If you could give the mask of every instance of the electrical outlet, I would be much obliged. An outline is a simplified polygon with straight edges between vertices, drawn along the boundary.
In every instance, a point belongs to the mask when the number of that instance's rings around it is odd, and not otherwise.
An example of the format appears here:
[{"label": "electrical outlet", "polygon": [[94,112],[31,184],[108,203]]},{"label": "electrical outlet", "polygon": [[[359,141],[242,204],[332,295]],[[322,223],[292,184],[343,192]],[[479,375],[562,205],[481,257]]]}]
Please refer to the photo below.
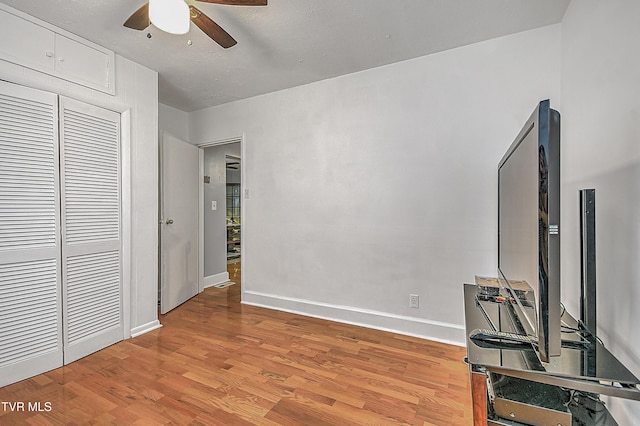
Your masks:
[{"label": "electrical outlet", "polygon": [[410,294],[409,297],[409,307],[412,308],[418,309],[419,307],[419,295],[414,294]]},{"label": "electrical outlet", "polygon": [[211,201],[211,209],[212,211],[216,211],[217,209],[217,201]]}]

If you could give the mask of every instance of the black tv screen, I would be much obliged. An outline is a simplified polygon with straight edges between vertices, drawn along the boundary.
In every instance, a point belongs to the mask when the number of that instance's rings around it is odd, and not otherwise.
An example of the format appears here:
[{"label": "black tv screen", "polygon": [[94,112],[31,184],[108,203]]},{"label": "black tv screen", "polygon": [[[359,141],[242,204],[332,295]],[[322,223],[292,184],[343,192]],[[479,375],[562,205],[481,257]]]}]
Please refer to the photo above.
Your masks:
[{"label": "black tv screen", "polygon": [[[550,356],[560,355],[561,338],[560,307],[560,239],[559,232],[560,210],[560,114],[551,108],[548,100],[540,102],[500,162],[498,170],[498,273],[501,283],[515,295],[519,314],[525,332],[537,336],[540,359],[547,362]],[[522,289],[530,287],[531,292]]]}]

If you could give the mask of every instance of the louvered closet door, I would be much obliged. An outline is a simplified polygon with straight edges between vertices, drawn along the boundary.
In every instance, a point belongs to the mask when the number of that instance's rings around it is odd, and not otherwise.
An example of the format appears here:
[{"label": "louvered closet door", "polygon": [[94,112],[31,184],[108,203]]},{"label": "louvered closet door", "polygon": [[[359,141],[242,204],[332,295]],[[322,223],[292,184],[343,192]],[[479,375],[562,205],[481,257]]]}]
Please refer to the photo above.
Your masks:
[{"label": "louvered closet door", "polygon": [[61,181],[63,238],[62,242],[65,364],[71,362],[123,339],[122,306],[120,199],[120,116],[116,113],[61,97],[60,106]]},{"label": "louvered closet door", "polygon": [[57,96],[0,81],[0,387],[60,366],[63,360],[60,282],[60,242],[59,237]]}]

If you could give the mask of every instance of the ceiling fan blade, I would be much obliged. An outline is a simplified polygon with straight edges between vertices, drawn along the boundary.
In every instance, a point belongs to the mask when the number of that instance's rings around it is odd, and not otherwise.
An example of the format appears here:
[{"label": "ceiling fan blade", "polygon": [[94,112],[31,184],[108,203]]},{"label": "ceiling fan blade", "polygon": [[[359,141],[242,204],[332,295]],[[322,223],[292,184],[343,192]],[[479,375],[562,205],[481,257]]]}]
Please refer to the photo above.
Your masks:
[{"label": "ceiling fan blade", "polygon": [[226,5],[249,6],[267,6],[267,0],[196,0],[201,2],[210,3],[221,4]]},{"label": "ceiling fan blade", "polygon": [[123,25],[126,27],[137,30],[143,30],[149,26],[150,24],[148,9],[150,4],[146,3],[135,12],[127,19]]},{"label": "ceiling fan blade", "polygon": [[189,7],[191,12],[191,21],[213,40],[225,49],[234,46],[238,42],[217,24],[194,6],[190,5]]}]

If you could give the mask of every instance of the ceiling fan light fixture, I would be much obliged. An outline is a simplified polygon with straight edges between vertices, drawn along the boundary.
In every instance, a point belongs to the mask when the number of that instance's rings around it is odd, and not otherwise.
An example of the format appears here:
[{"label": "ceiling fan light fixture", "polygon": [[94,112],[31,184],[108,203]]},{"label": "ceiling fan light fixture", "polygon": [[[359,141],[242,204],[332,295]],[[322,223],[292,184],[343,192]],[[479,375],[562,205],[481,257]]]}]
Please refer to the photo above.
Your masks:
[{"label": "ceiling fan light fixture", "polygon": [[190,23],[190,12],[187,3],[183,0],[149,0],[149,18],[152,24],[161,30],[173,34],[184,34],[189,31]]}]

